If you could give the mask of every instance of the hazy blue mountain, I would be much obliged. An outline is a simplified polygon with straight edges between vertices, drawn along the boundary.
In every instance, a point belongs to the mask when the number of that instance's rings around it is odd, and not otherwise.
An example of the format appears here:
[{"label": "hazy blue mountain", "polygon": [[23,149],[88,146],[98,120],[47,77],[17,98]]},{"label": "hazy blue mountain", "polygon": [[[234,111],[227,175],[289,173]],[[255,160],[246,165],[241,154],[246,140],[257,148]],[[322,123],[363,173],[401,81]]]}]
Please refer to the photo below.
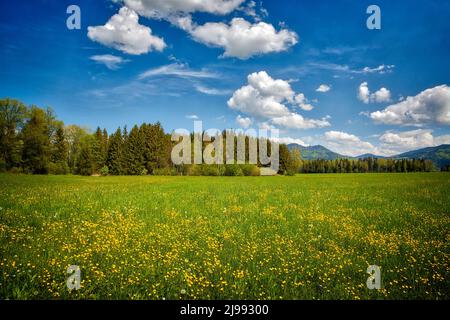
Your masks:
[{"label": "hazy blue mountain", "polygon": [[432,160],[436,165],[439,168],[450,165],[450,145],[442,145],[434,147],[430,147],[411,151],[394,156],[393,158],[419,159]]},{"label": "hazy blue mountain", "polygon": [[323,159],[326,160],[334,160],[340,158],[350,158],[350,157],[339,154],[332,151],[320,145],[312,146],[305,147],[297,144],[289,144],[288,147],[291,150],[295,149],[299,149],[300,150],[302,159],[307,160]]},{"label": "hazy blue mountain", "polygon": [[295,149],[299,149],[301,153],[302,159],[307,160],[323,159],[326,160],[333,160],[341,158],[354,159],[360,159],[372,157],[373,158],[412,159],[417,159],[432,160],[438,168],[450,165],[450,145],[442,145],[434,147],[429,147],[411,151],[390,157],[379,156],[372,154],[364,154],[357,157],[352,157],[339,154],[330,150],[323,146],[319,145],[305,147],[297,144],[289,144],[288,147],[290,150]]},{"label": "hazy blue mountain", "polygon": [[365,153],[367,154],[363,154],[356,157],[357,159],[374,158],[380,159],[381,158],[386,158],[386,157],[373,154],[369,153]]}]

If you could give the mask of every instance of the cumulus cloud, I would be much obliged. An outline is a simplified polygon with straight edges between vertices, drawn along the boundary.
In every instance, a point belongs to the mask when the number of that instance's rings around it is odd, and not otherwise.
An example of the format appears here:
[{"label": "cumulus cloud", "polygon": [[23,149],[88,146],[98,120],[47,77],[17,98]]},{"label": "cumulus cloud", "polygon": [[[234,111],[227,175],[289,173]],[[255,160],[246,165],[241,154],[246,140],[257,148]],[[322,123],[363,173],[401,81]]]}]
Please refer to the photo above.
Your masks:
[{"label": "cumulus cloud", "polygon": [[450,135],[434,136],[433,137],[432,130],[417,129],[419,130],[406,131],[404,132],[391,132],[389,131],[380,136],[381,147],[386,154],[396,154],[408,151],[422,148],[429,147],[437,146],[443,144],[450,144]]},{"label": "cumulus cloud", "polygon": [[287,115],[273,118],[272,121],[274,124],[282,126],[286,128],[295,129],[306,129],[321,128],[325,127],[330,126],[330,124],[327,117],[320,119],[306,119],[301,115],[297,113],[292,112]]},{"label": "cumulus cloud", "polygon": [[363,82],[359,87],[358,92],[358,96],[357,94],[358,99],[362,101],[367,104],[368,103],[369,103],[370,96],[370,92],[368,87],[368,83],[367,82]]},{"label": "cumulus cloud", "polygon": [[376,147],[369,142],[364,141],[355,135],[344,132],[338,131],[327,131],[324,136],[327,143],[333,150],[344,155],[356,156],[367,153],[377,153],[378,151]]},{"label": "cumulus cloud", "polygon": [[[123,0],[124,4],[137,12],[141,15],[150,18],[164,18],[169,16],[184,15],[196,12],[204,12],[217,15],[225,15],[230,13],[239,7],[245,0],[165,0]],[[115,2],[120,2],[117,0],[112,0]]]},{"label": "cumulus cloud", "polygon": [[306,143],[305,143],[303,139],[288,137],[281,137],[279,138],[271,138],[271,140],[280,144],[284,144],[288,145],[291,144],[295,144],[300,145],[305,147],[310,145]]},{"label": "cumulus cloud", "polygon": [[298,37],[296,33],[286,29],[276,30],[273,25],[263,22],[251,23],[242,18],[233,18],[230,24],[211,22],[198,26],[193,24],[189,17],[184,17],[177,20],[178,25],[190,33],[194,40],[209,46],[222,48],[225,50],[222,57],[235,57],[244,60],[256,55],[285,51],[298,42]]},{"label": "cumulus cloud", "polygon": [[[296,33],[282,27],[278,32],[273,25],[259,21],[268,13],[259,4],[260,13],[256,13],[256,5],[255,1],[237,0],[111,0],[115,2],[122,3],[127,7],[142,16],[153,19],[164,19],[184,30],[190,34],[194,40],[209,46],[223,48],[224,52],[222,57],[235,57],[241,59],[247,59],[256,55],[285,51],[299,41]],[[196,12],[204,12],[216,15],[226,15],[236,10],[243,12],[253,17],[256,22],[251,23],[242,18],[234,18],[229,24],[225,23],[210,22],[203,25],[198,25],[192,21],[192,14]]]},{"label": "cumulus cloud", "polygon": [[193,114],[191,115],[186,115],[186,118],[189,119],[194,120],[198,120],[199,118],[197,115]]},{"label": "cumulus cloud", "polygon": [[408,97],[404,100],[396,104],[389,106],[383,110],[370,113],[370,116],[375,122],[394,125],[405,125],[422,126],[427,124],[450,125],[450,88],[446,85],[441,85],[423,91],[414,97]]},{"label": "cumulus cloud", "polygon": [[391,101],[391,94],[389,90],[383,87],[371,95],[372,100],[379,103]]},{"label": "cumulus cloud", "polygon": [[358,89],[358,93],[357,95],[358,99],[367,104],[370,102],[378,102],[376,103],[389,102],[391,99],[391,94],[389,90],[383,87],[374,93],[371,93],[369,89],[368,84],[367,82],[362,82],[364,83],[361,83]]},{"label": "cumulus cloud", "polygon": [[151,69],[148,70],[140,74],[138,78],[142,80],[142,79],[160,76],[174,76],[184,78],[218,78],[219,75],[206,70],[193,70],[188,67],[188,65],[180,63],[175,63],[167,65]]},{"label": "cumulus cloud", "polygon": [[163,39],[153,35],[151,29],[143,25],[139,24],[139,16],[132,10],[126,7],[120,9],[119,13],[111,17],[109,21],[103,26],[88,27],[88,36],[91,40],[132,55],[140,55],[154,50],[161,51],[166,47],[166,45]]},{"label": "cumulus cloud", "polygon": [[252,123],[252,121],[251,119],[247,117],[243,117],[240,115],[239,114],[236,118],[236,122],[237,122],[239,126],[245,129],[250,127]]},{"label": "cumulus cloud", "polygon": [[327,92],[331,90],[331,86],[325,84],[321,84],[316,90],[316,92],[326,93]]},{"label": "cumulus cloud", "polygon": [[108,54],[104,54],[106,55],[95,55],[90,57],[90,59],[100,64],[104,64],[107,68],[111,70],[115,70],[119,68],[121,64],[128,62],[128,60],[126,60],[121,57]]},{"label": "cumulus cloud", "polygon": [[248,84],[235,91],[232,97],[227,101],[230,108],[251,116],[262,121],[269,121],[270,123],[290,128],[306,129],[329,126],[328,118],[318,119],[306,119],[299,114],[291,110],[288,106],[297,106],[305,109],[309,109],[306,105],[307,100],[302,93],[296,94],[291,87],[289,82],[281,79],[274,79],[268,75],[265,71],[251,73],[247,78]]},{"label": "cumulus cloud", "polygon": [[437,146],[443,144],[450,144],[450,135],[433,136],[433,131],[431,130],[418,129],[416,130],[401,132],[396,132],[388,131],[381,135],[376,135],[379,141],[379,145],[375,146],[369,142],[364,141],[352,134],[338,131],[327,131],[324,136],[327,146],[339,153],[352,156],[357,156],[365,153],[369,153],[386,156],[392,156],[409,151],[429,147]]},{"label": "cumulus cloud", "polygon": [[296,95],[294,99],[297,104],[302,110],[307,111],[311,111],[314,107],[310,104],[308,99],[306,99],[305,95],[302,93],[300,93]]}]

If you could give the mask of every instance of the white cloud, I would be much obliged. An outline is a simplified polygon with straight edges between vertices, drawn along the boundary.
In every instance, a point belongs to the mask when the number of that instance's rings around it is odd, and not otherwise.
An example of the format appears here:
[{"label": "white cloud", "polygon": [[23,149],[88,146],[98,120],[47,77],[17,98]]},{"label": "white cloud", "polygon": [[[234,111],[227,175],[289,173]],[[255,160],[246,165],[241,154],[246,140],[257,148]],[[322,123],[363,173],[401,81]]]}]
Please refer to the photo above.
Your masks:
[{"label": "white cloud", "polygon": [[331,125],[328,121],[328,118],[316,119],[305,119],[302,115],[295,113],[291,113],[284,116],[273,118],[272,121],[274,124],[293,129],[306,129],[321,128],[326,127]]},{"label": "white cloud", "polygon": [[243,117],[240,115],[239,114],[236,118],[236,123],[237,121],[238,125],[245,129],[250,127],[252,123],[252,121],[251,119],[247,117]]},{"label": "white cloud", "polygon": [[264,22],[260,22],[252,24],[242,18],[233,18],[230,24],[211,22],[199,26],[193,25],[189,18],[184,17],[178,20],[178,25],[190,33],[194,40],[209,46],[224,48],[223,57],[235,57],[241,59],[247,59],[256,55],[285,51],[298,42],[298,37],[296,33],[286,29],[282,29],[278,31],[270,24]]},{"label": "white cloud", "polygon": [[303,146],[309,146],[308,144],[303,141],[303,139],[288,137],[282,137],[278,138],[271,138],[271,140],[280,144],[284,144],[288,145],[291,144],[295,144]]},{"label": "white cloud", "polygon": [[396,104],[389,106],[383,110],[370,113],[370,116],[375,122],[394,125],[408,125],[421,126],[425,124],[431,124],[450,125],[450,88],[446,84],[425,90],[413,97],[408,97],[404,100]]},{"label": "white cloud", "polygon": [[186,115],[186,118],[189,119],[194,120],[198,120],[199,118],[197,115],[193,114],[191,115]]},{"label": "white cloud", "polygon": [[321,84],[316,90],[316,92],[326,93],[326,92],[330,91],[331,87],[331,86],[325,84]]},{"label": "white cloud", "polygon": [[408,151],[422,148],[429,147],[437,146],[443,144],[450,144],[450,135],[434,136],[433,137],[432,130],[417,129],[419,130],[406,131],[404,132],[386,132],[379,138],[381,142],[381,147],[386,154],[395,154],[402,153]]},{"label": "white cloud", "polygon": [[339,131],[329,131],[324,134],[325,139],[330,147],[337,152],[345,155],[354,156],[358,156],[367,153],[376,153],[378,152],[377,148],[370,143],[362,140],[358,137],[352,134],[347,133]]},{"label": "white cloud", "polygon": [[[225,51],[222,57],[236,57],[240,59],[247,59],[256,55],[285,51],[298,42],[297,34],[284,28],[278,31],[270,24],[258,20],[267,15],[267,11],[259,5],[259,15],[256,11],[256,5],[255,1],[237,0],[122,0],[111,0],[115,2],[122,2],[140,15],[153,19],[164,19],[188,32],[194,40],[209,46],[223,48]],[[241,11],[253,17],[257,22],[253,24],[242,18],[233,18],[230,24],[211,22],[199,25],[192,21],[192,12],[204,12],[216,15],[226,15],[236,10]]]},{"label": "white cloud", "polygon": [[176,63],[171,64],[155,68],[148,70],[140,74],[138,78],[142,79],[159,76],[175,76],[185,78],[218,78],[220,75],[213,73],[206,70],[193,70],[189,68],[186,64]]},{"label": "white cloud", "polygon": [[391,99],[391,94],[389,90],[383,87],[377,91],[371,96],[374,101],[380,103],[385,102],[389,102]]},{"label": "white cloud", "polygon": [[374,68],[367,67],[363,68],[362,72],[365,73],[377,73],[382,74],[387,73],[391,73],[395,67],[395,65],[384,65],[384,64]]},{"label": "white cloud", "polygon": [[364,141],[355,135],[337,131],[332,131],[326,132],[324,136],[327,146],[335,151],[345,155],[356,156],[366,153],[370,153],[378,155],[389,156],[393,156],[408,151],[450,143],[450,135],[434,136],[433,137],[432,130],[417,129],[419,130],[415,130],[402,132],[394,132],[388,131],[381,135],[374,135],[373,137],[378,138],[380,142],[378,146],[375,146],[369,142]]},{"label": "white cloud", "polygon": [[300,93],[295,96],[295,101],[300,108],[305,111],[311,111],[314,107],[310,104],[308,99],[306,99],[305,95],[302,93]]},{"label": "white cloud", "polygon": [[132,10],[126,7],[120,9],[119,13],[112,16],[108,22],[103,26],[88,27],[88,37],[93,41],[99,42],[104,45],[121,51],[129,54],[138,55],[150,52],[154,50],[161,51],[166,47],[166,45],[163,39],[153,35],[150,28],[139,24],[139,16]]},{"label": "white cloud", "polygon": [[374,93],[370,93],[369,87],[367,82],[362,82],[364,83],[361,83],[358,89],[358,93],[357,95],[358,99],[367,104],[370,102],[378,102],[376,103],[389,102],[391,99],[391,94],[389,90],[383,87]]},{"label": "white cloud", "polygon": [[98,63],[103,64],[109,69],[111,70],[115,70],[119,68],[121,64],[128,62],[128,60],[125,60],[121,57],[108,54],[104,54],[106,55],[95,55],[90,57],[90,59]]},{"label": "white cloud", "polygon": [[369,103],[370,96],[370,92],[368,87],[368,83],[367,82],[363,82],[359,87],[358,92],[358,99],[362,101],[367,104],[368,103]]},{"label": "white cloud", "polygon": [[[219,15],[225,15],[237,9],[245,0],[123,0],[125,5],[139,13],[141,15],[150,18],[164,18],[169,16],[184,15],[196,12],[204,12]],[[117,2],[117,0],[112,1]]]},{"label": "white cloud", "polygon": [[324,118],[319,120],[311,119],[306,119],[299,114],[291,110],[287,105],[296,106],[305,109],[309,109],[313,107],[307,105],[307,100],[304,95],[300,93],[296,94],[292,89],[288,81],[272,78],[264,71],[249,74],[247,78],[248,84],[235,91],[232,96],[228,101],[228,106],[232,109],[239,111],[262,121],[268,121],[274,124],[290,128],[305,129],[329,126],[328,118]]},{"label": "white cloud", "polygon": [[[353,68],[348,65],[345,65],[330,63],[312,62],[307,65],[308,67],[331,71],[336,72],[354,74],[359,74],[378,73],[380,74],[391,73],[395,67],[395,65],[384,65],[384,64],[374,68],[366,67],[362,69],[357,68]],[[339,75],[335,75],[334,78],[339,78]]]},{"label": "white cloud", "polygon": [[218,89],[214,88],[210,88],[202,85],[196,84],[195,87],[196,90],[201,93],[209,95],[216,95],[218,96],[223,95],[227,95],[231,93],[230,90]]}]

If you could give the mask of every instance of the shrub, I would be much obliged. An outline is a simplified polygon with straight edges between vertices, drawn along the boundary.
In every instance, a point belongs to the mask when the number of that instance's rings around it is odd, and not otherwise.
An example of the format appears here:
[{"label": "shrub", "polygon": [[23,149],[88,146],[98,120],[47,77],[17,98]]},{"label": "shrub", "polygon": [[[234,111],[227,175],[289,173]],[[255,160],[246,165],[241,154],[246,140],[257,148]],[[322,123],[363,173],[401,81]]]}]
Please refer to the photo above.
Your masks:
[{"label": "shrub", "polygon": [[243,172],[240,166],[238,165],[226,165],[225,168],[225,175],[228,176],[242,176],[243,174]]},{"label": "shrub", "polygon": [[100,169],[100,173],[102,176],[106,176],[109,175],[109,167],[105,165],[106,166],[104,166]]},{"label": "shrub", "polygon": [[60,175],[65,175],[69,173],[69,168],[66,162],[63,161],[59,162],[55,162],[57,163],[51,162],[48,165],[48,172],[49,174]]},{"label": "shrub", "polygon": [[219,167],[218,169],[217,165],[202,165],[201,168],[201,172],[203,176],[219,176],[220,174]]},{"label": "shrub", "polygon": [[153,170],[153,175],[160,176],[174,176],[179,175],[179,174],[175,168],[158,168]]},{"label": "shrub", "polygon": [[23,173],[23,169],[19,167],[14,167],[9,170],[9,172],[13,174],[18,174]]},{"label": "shrub", "polygon": [[242,170],[243,174],[243,175],[248,176],[258,176],[260,175],[260,171],[258,167],[256,165],[250,164],[245,164],[240,166]]},{"label": "shrub", "polygon": [[6,170],[6,161],[4,159],[0,159],[0,172],[5,172]]}]

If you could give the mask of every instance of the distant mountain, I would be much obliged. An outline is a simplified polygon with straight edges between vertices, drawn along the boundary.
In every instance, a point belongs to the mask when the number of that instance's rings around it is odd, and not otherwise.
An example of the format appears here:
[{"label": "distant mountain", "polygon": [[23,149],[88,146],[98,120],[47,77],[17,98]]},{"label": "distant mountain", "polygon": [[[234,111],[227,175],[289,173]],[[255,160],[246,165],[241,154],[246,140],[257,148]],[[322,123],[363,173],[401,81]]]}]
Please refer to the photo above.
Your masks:
[{"label": "distant mountain", "polygon": [[355,157],[358,159],[375,158],[377,159],[386,158],[386,157],[373,154],[368,153]]},{"label": "distant mountain", "polygon": [[298,149],[300,150],[302,159],[307,160],[311,160],[322,159],[326,160],[345,159],[355,159],[372,158],[383,159],[421,159],[433,161],[437,168],[441,168],[450,165],[450,146],[449,144],[433,147],[429,147],[412,151],[389,157],[385,157],[372,154],[364,154],[357,157],[353,157],[342,155],[332,151],[321,145],[311,146],[306,147],[296,144],[289,144],[288,146],[289,150]]},{"label": "distant mountain", "polygon": [[307,160],[323,159],[326,160],[333,160],[341,158],[350,158],[347,156],[345,156],[334,152],[320,145],[313,146],[309,146],[307,147],[296,144],[289,144],[288,147],[289,150],[297,149],[300,150],[302,159]]},{"label": "distant mountain", "polygon": [[447,145],[442,145],[434,147],[430,147],[417,150],[411,151],[394,156],[391,158],[402,159],[418,159],[431,160],[435,163],[438,168],[444,167],[450,164],[450,144],[445,144]]}]

